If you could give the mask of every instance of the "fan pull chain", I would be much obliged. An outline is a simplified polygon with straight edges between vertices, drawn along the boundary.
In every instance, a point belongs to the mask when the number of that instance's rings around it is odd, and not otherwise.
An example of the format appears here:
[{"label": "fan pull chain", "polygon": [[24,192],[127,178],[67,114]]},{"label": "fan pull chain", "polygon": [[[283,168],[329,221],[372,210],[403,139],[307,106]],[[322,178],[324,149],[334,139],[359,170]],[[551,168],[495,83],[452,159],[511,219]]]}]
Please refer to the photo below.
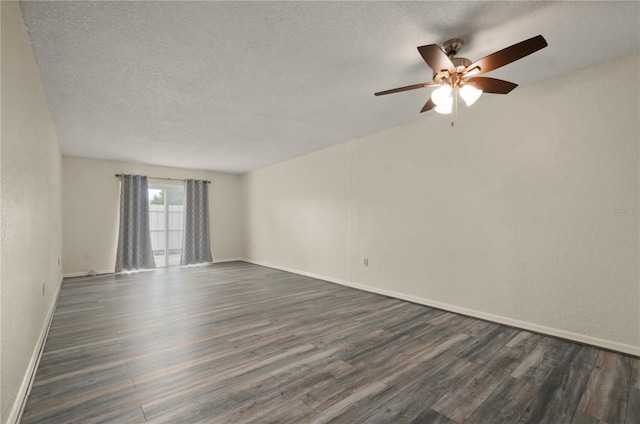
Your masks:
[{"label": "fan pull chain", "polygon": [[451,125],[453,128],[455,118],[457,115],[458,95],[458,90],[459,89],[455,88],[453,98],[454,96],[454,109],[452,115]]}]

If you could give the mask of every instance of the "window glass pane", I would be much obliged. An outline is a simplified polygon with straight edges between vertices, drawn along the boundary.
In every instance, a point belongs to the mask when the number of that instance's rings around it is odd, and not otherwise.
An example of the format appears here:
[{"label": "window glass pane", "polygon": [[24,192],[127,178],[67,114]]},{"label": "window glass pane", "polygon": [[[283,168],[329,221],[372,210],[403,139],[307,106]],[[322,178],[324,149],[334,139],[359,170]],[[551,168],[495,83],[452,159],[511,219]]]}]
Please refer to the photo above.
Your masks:
[{"label": "window glass pane", "polygon": [[182,246],[183,212],[184,190],[182,186],[168,186],[150,185],[149,194],[150,233],[156,267],[162,267],[179,265],[180,261]]}]

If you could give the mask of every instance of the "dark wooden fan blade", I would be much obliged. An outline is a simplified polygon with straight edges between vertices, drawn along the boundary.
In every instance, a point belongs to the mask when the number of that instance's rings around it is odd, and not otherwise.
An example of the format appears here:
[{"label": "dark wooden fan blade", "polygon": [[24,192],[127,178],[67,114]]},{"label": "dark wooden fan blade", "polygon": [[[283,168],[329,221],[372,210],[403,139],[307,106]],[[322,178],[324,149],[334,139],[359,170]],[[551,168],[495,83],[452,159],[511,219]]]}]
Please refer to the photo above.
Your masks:
[{"label": "dark wooden fan blade", "polygon": [[547,46],[547,43],[543,36],[539,35],[529,39],[513,45],[489,55],[473,63],[466,68],[469,72],[475,68],[479,68],[478,73],[486,73],[513,62],[533,53]]},{"label": "dark wooden fan blade", "polygon": [[455,68],[453,63],[440,47],[434,44],[430,44],[432,45],[427,45],[418,47],[419,52],[425,61],[434,72],[439,73],[442,71],[451,69]]},{"label": "dark wooden fan blade", "polygon": [[436,106],[434,102],[433,102],[430,97],[429,99],[423,107],[420,112],[421,113],[425,112],[430,110]]},{"label": "dark wooden fan blade", "polygon": [[417,89],[429,86],[437,85],[441,85],[439,83],[431,82],[426,82],[424,83],[411,85],[388,90],[380,92],[374,93],[375,96],[377,96],[389,94],[406,91]]},{"label": "dark wooden fan blade", "polygon": [[475,77],[467,80],[468,83],[473,83],[475,87],[481,90],[486,93],[501,94],[507,94],[518,86],[517,84],[508,81],[486,77]]}]

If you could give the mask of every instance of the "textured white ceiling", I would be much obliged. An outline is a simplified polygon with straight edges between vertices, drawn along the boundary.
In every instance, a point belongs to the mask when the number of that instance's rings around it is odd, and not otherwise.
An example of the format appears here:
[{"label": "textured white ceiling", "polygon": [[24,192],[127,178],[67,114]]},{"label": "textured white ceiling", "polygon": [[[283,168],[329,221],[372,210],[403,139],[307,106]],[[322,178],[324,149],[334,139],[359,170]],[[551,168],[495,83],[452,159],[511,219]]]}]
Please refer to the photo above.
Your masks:
[{"label": "textured white ceiling", "polygon": [[431,73],[415,47],[461,36],[466,43],[459,55],[474,60],[540,33],[546,38],[550,47],[487,75],[512,81],[521,85],[536,82],[639,50],[640,4],[636,2],[214,2],[38,2],[22,2],[22,9],[64,154],[177,167],[242,173],[417,119],[433,119],[418,112],[430,94],[430,88],[375,98],[373,92],[431,80]]}]

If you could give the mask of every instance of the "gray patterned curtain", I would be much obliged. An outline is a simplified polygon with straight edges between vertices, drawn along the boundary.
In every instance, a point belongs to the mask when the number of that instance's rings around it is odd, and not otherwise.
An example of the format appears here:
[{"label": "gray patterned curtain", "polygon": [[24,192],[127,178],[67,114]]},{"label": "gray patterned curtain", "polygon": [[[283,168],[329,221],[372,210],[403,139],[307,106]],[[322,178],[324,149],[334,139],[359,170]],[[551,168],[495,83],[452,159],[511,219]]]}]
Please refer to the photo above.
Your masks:
[{"label": "gray patterned curtain", "polygon": [[208,182],[201,180],[193,180],[187,179],[185,182],[185,202],[184,217],[183,244],[181,260],[181,265],[185,265],[212,262],[212,257],[210,248],[209,227],[208,196]]},{"label": "gray patterned curtain", "polygon": [[138,175],[123,175],[121,182],[120,213],[119,232],[115,272],[155,268],[153,253],[149,228],[149,210],[147,177]]}]

